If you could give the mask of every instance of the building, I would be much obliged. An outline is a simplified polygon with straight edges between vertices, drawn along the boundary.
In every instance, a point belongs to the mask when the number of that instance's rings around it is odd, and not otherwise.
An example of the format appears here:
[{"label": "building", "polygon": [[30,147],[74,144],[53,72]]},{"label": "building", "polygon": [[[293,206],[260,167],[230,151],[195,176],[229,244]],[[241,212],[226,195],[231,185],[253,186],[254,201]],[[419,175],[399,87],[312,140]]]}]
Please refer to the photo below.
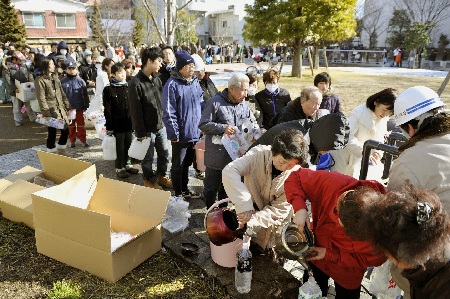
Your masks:
[{"label": "building", "polygon": [[[362,31],[362,42],[364,46],[368,47],[370,43],[370,32],[376,31],[377,38],[376,36],[377,42],[375,47],[382,48],[388,48],[397,47],[403,45],[389,45],[386,40],[388,36],[388,30],[389,22],[395,9],[404,9],[402,5],[402,1],[380,0],[365,0],[364,7],[364,15],[363,19],[365,30]],[[431,34],[431,43],[430,47],[438,47],[438,43],[440,34],[446,34],[450,39],[450,5],[448,0],[438,0],[434,1],[426,0],[421,0],[413,2],[411,7],[415,13],[416,19],[411,21],[417,21],[422,22],[427,21],[427,16],[430,15],[436,14],[440,8],[439,5],[442,5],[441,18],[437,25],[433,30]],[[426,4],[419,9],[417,4]]]},{"label": "building", "polygon": [[86,16],[86,7],[82,2],[71,0],[11,0],[11,4],[15,7],[21,22],[25,27],[27,35],[27,44],[33,46],[44,45],[63,40],[69,44],[83,44],[88,36]]}]

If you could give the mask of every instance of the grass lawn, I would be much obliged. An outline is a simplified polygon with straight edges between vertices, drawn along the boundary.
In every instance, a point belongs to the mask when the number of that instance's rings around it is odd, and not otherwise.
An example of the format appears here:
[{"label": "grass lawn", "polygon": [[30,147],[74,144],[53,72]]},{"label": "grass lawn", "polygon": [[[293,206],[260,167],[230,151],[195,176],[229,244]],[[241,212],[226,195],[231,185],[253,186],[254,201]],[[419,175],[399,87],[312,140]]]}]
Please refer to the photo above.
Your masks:
[{"label": "grass lawn", "polygon": [[[396,89],[400,92],[410,87],[420,85],[426,86],[436,91],[438,90],[444,78],[395,75],[376,75],[360,74],[353,72],[334,70],[331,67],[328,71],[332,79],[333,93],[340,95],[343,106],[343,111],[346,115],[357,106],[365,102],[368,97],[386,88],[392,88]],[[290,92],[292,100],[298,97],[302,88],[306,86],[313,85],[314,78],[308,68],[303,71],[303,79],[284,76],[279,81],[279,86],[286,89]],[[450,105],[450,82],[441,96],[446,104]],[[315,69],[315,74],[327,70],[322,67],[319,71]],[[263,88],[262,80],[260,80],[259,89]]]}]

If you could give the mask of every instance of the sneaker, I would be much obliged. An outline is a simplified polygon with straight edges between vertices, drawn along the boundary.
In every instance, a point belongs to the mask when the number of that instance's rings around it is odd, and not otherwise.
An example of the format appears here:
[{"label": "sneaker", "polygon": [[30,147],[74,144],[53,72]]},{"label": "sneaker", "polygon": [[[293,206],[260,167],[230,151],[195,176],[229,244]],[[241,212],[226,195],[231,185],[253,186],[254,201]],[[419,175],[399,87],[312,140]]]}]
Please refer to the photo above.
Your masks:
[{"label": "sneaker", "polygon": [[16,120],[15,125],[17,127],[24,125],[21,123],[23,122],[17,122]]},{"label": "sneaker", "polygon": [[129,175],[125,168],[121,168],[123,169],[116,169],[116,174],[118,178],[128,178],[129,176]]},{"label": "sneaker", "polygon": [[89,143],[88,145],[85,141],[84,143],[82,143],[85,148],[88,148],[89,147]]},{"label": "sneaker", "polygon": [[139,169],[135,168],[131,165],[128,165],[125,167],[127,172],[131,174],[137,174],[139,173]]},{"label": "sneaker", "polygon": [[201,194],[188,190],[187,191],[183,191],[182,193],[182,197],[184,197],[186,199],[196,199],[201,198]]},{"label": "sneaker", "polygon": [[205,177],[205,173],[201,171],[196,170],[195,178],[196,177],[198,179],[203,180]]},{"label": "sneaker", "polygon": [[75,143],[70,143],[69,147],[70,145],[70,148],[75,148]]},{"label": "sneaker", "polygon": [[159,190],[163,190],[163,189],[157,182],[153,183],[144,178],[144,186],[147,187]]},{"label": "sneaker", "polygon": [[157,183],[161,186],[172,189],[173,188],[173,184],[170,178],[166,176],[158,175]]}]

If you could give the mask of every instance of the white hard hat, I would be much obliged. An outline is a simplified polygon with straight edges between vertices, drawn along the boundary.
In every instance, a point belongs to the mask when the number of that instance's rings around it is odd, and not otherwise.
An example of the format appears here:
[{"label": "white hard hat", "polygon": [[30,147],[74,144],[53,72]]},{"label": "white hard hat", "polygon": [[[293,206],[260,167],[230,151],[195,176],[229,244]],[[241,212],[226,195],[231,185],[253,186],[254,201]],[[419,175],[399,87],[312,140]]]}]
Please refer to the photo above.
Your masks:
[{"label": "white hard hat", "polygon": [[104,56],[99,56],[95,59],[95,63],[100,64],[102,63],[105,58]]},{"label": "white hard hat", "polygon": [[413,119],[435,108],[445,106],[445,104],[436,92],[429,88],[424,86],[416,86],[407,89],[400,94],[396,100],[394,104],[394,115],[395,121],[397,126],[404,124]]},{"label": "white hard hat", "polygon": [[195,67],[194,71],[200,71],[205,69],[205,65],[202,58],[197,54],[193,54],[190,56],[194,59]]}]

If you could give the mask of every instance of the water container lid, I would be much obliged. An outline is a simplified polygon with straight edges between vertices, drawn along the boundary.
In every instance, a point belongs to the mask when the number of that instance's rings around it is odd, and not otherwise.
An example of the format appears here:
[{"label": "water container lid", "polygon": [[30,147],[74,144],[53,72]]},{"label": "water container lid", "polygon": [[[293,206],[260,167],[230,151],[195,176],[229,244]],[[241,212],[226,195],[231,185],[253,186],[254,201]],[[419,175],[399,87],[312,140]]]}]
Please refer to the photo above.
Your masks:
[{"label": "water container lid", "polygon": [[326,169],[328,170],[331,165],[332,161],[332,158],[330,154],[328,153],[324,154],[322,154],[319,159],[319,161],[317,164],[316,169],[318,170],[322,169]]}]

